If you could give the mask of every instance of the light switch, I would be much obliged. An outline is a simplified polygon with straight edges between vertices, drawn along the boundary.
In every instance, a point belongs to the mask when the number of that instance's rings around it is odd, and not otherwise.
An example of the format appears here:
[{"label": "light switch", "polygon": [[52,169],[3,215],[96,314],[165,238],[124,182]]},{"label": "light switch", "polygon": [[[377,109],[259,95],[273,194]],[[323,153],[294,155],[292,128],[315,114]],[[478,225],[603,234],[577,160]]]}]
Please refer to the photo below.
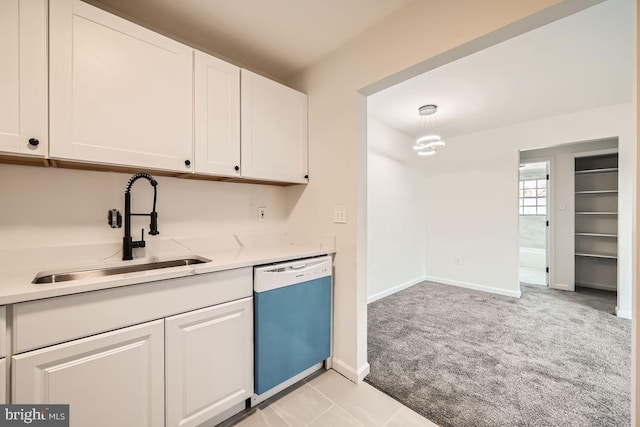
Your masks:
[{"label": "light switch", "polygon": [[346,224],[347,222],[347,213],[346,206],[335,206],[334,209],[334,223]]}]

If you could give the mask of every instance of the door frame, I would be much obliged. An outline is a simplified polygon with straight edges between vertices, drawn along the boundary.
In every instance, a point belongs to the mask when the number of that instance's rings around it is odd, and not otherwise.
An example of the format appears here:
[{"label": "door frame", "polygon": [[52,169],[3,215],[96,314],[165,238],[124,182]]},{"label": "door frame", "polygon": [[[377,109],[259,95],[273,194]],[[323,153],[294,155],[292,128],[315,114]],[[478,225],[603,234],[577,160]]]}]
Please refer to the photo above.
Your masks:
[{"label": "door frame", "polygon": [[[555,173],[555,156],[544,156],[522,160],[521,157],[521,151],[519,151],[519,159],[518,168],[524,164],[546,162],[549,179],[547,183],[547,208],[546,219],[549,223],[546,234],[546,265],[549,270],[547,274],[547,286],[550,288],[556,288],[555,283],[555,263],[554,265],[555,255],[554,211],[555,205],[554,199],[555,189],[555,181],[554,177]],[[520,246],[520,237],[518,240],[518,253]],[[518,225],[520,221],[520,215],[518,210]],[[520,179],[519,168],[518,170],[518,182]],[[519,291],[520,289],[520,282],[518,279]],[[520,258],[518,255],[518,268]]]}]

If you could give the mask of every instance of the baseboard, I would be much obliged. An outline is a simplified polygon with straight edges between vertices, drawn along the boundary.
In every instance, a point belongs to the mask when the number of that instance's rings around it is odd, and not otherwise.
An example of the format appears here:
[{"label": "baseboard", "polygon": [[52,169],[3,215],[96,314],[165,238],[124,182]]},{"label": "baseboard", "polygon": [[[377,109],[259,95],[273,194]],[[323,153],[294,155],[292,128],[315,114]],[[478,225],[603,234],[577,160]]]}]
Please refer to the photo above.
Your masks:
[{"label": "baseboard", "polygon": [[616,306],[616,313],[617,317],[619,317],[627,319],[632,319],[632,312],[628,310],[619,310]]},{"label": "baseboard", "polygon": [[456,281],[448,279],[438,277],[430,276],[426,276],[425,280],[464,288],[492,293],[511,297],[520,298],[521,294],[520,290],[516,291],[512,291],[498,288],[491,287],[483,285],[465,282]]},{"label": "baseboard", "polygon": [[356,370],[349,365],[334,356],[332,359],[332,368],[339,373],[356,384],[361,382],[370,372],[370,365],[366,363]]},{"label": "baseboard", "polygon": [[552,289],[562,290],[567,291],[573,291],[575,290],[574,286],[573,286],[569,284],[557,283],[552,286],[548,286]]},{"label": "baseboard", "polygon": [[381,292],[375,294],[368,297],[367,304],[369,304],[380,299],[400,291],[415,285],[425,280],[425,276],[417,278],[404,283],[393,287]]},{"label": "baseboard", "polygon": [[581,282],[576,282],[575,285],[578,286],[584,287],[601,290],[616,292],[617,290],[617,286],[613,286],[606,284],[591,282],[587,282],[583,281]]}]

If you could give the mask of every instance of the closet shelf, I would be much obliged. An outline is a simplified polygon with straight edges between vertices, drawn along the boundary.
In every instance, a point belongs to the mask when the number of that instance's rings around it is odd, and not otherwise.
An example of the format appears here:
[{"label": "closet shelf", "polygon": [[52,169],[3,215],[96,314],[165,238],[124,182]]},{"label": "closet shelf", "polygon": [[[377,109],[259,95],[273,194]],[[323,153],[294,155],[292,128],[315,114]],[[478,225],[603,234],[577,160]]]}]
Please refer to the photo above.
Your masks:
[{"label": "closet shelf", "polygon": [[599,169],[575,170],[575,174],[578,175],[584,174],[601,173],[609,173],[618,172],[618,168],[601,168]]},{"label": "closet shelf", "polygon": [[618,255],[599,253],[589,253],[577,252],[576,251],[575,256],[580,257],[588,257],[597,258],[608,259],[612,259],[616,260]]},{"label": "closet shelf", "polygon": [[618,213],[616,212],[606,212],[588,211],[582,211],[578,212],[575,212],[576,215],[598,215],[613,216],[617,216]]},{"label": "closet shelf", "polygon": [[588,191],[576,191],[575,194],[578,195],[582,194],[587,195],[609,194],[617,194],[619,190],[590,190]]},{"label": "closet shelf", "polygon": [[580,232],[576,232],[575,235],[578,236],[600,237],[615,238],[617,238],[617,234],[603,233],[598,233]]},{"label": "closet shelf", "polygon": [[574,167],[575,176],[574,189],[576,230],[574,228],[575,252],[575,282],[587,287],[613,291],[617,290],[618,245],[619,241],[616,232],[615,224],[618,220],[618,153],[608,153],[610,154],[576,157]]}]

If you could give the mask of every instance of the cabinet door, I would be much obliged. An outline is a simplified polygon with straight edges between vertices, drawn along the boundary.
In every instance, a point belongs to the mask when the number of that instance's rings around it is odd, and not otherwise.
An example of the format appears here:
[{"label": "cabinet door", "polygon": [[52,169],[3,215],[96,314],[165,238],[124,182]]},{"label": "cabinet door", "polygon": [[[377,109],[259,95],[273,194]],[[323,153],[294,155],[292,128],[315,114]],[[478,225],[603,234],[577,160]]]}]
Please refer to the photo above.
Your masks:
[{"label": "cabinet door", "polygon": [[0,404],[7,404],[7,381],[6,383],[7,374],[6,370],[7,370],[6,358],[2,358],[0,361]]},{"label": "cabinet door", "polygon": [[125,426],[136,427],[155,427],[164,425],[164,383],[163,320],[135,326],[13,356],[12,390],[14,403],[47,403],[70,404],[71,412],[71,426],[80,427],[86,426],[99,427]]},{"label": "cabinet door", "polygon": [[166,415],[167,427],[180,426],[195,426],[206,421],[250,397],[253,392],[253,330],[252,297],[172,317],[166,319]]},{"label": "cabinet door", "polygon": [[199,51],[195,51],[194,61],[195,141],[195,171],[199,173],[233,176],[240,176],[240,68]]},{"label": "cabinet door", "polygon": [[306,95],[249,71],[243,69],[241,75],[241,151],[242,173],[244,177],[295,183],[306,183],[307,167],[307,99]]},{"label": "cabinet door", "polygon": [[[0,5],[0,57],[2,61],[0,68],[0,152],[45,156],[47,152],[47,103],[46,28],[47,30],[46,0],[1,0]],[[37,139],[38,143],[29,144],[29,139]]]},{"label": "cabinet door", "polygon": [[50,155],[55,158],[187,172],[191,170],[193,140],[192,135],[192,64],[193,49],[78,0],[58,0],[50,2]]}]

